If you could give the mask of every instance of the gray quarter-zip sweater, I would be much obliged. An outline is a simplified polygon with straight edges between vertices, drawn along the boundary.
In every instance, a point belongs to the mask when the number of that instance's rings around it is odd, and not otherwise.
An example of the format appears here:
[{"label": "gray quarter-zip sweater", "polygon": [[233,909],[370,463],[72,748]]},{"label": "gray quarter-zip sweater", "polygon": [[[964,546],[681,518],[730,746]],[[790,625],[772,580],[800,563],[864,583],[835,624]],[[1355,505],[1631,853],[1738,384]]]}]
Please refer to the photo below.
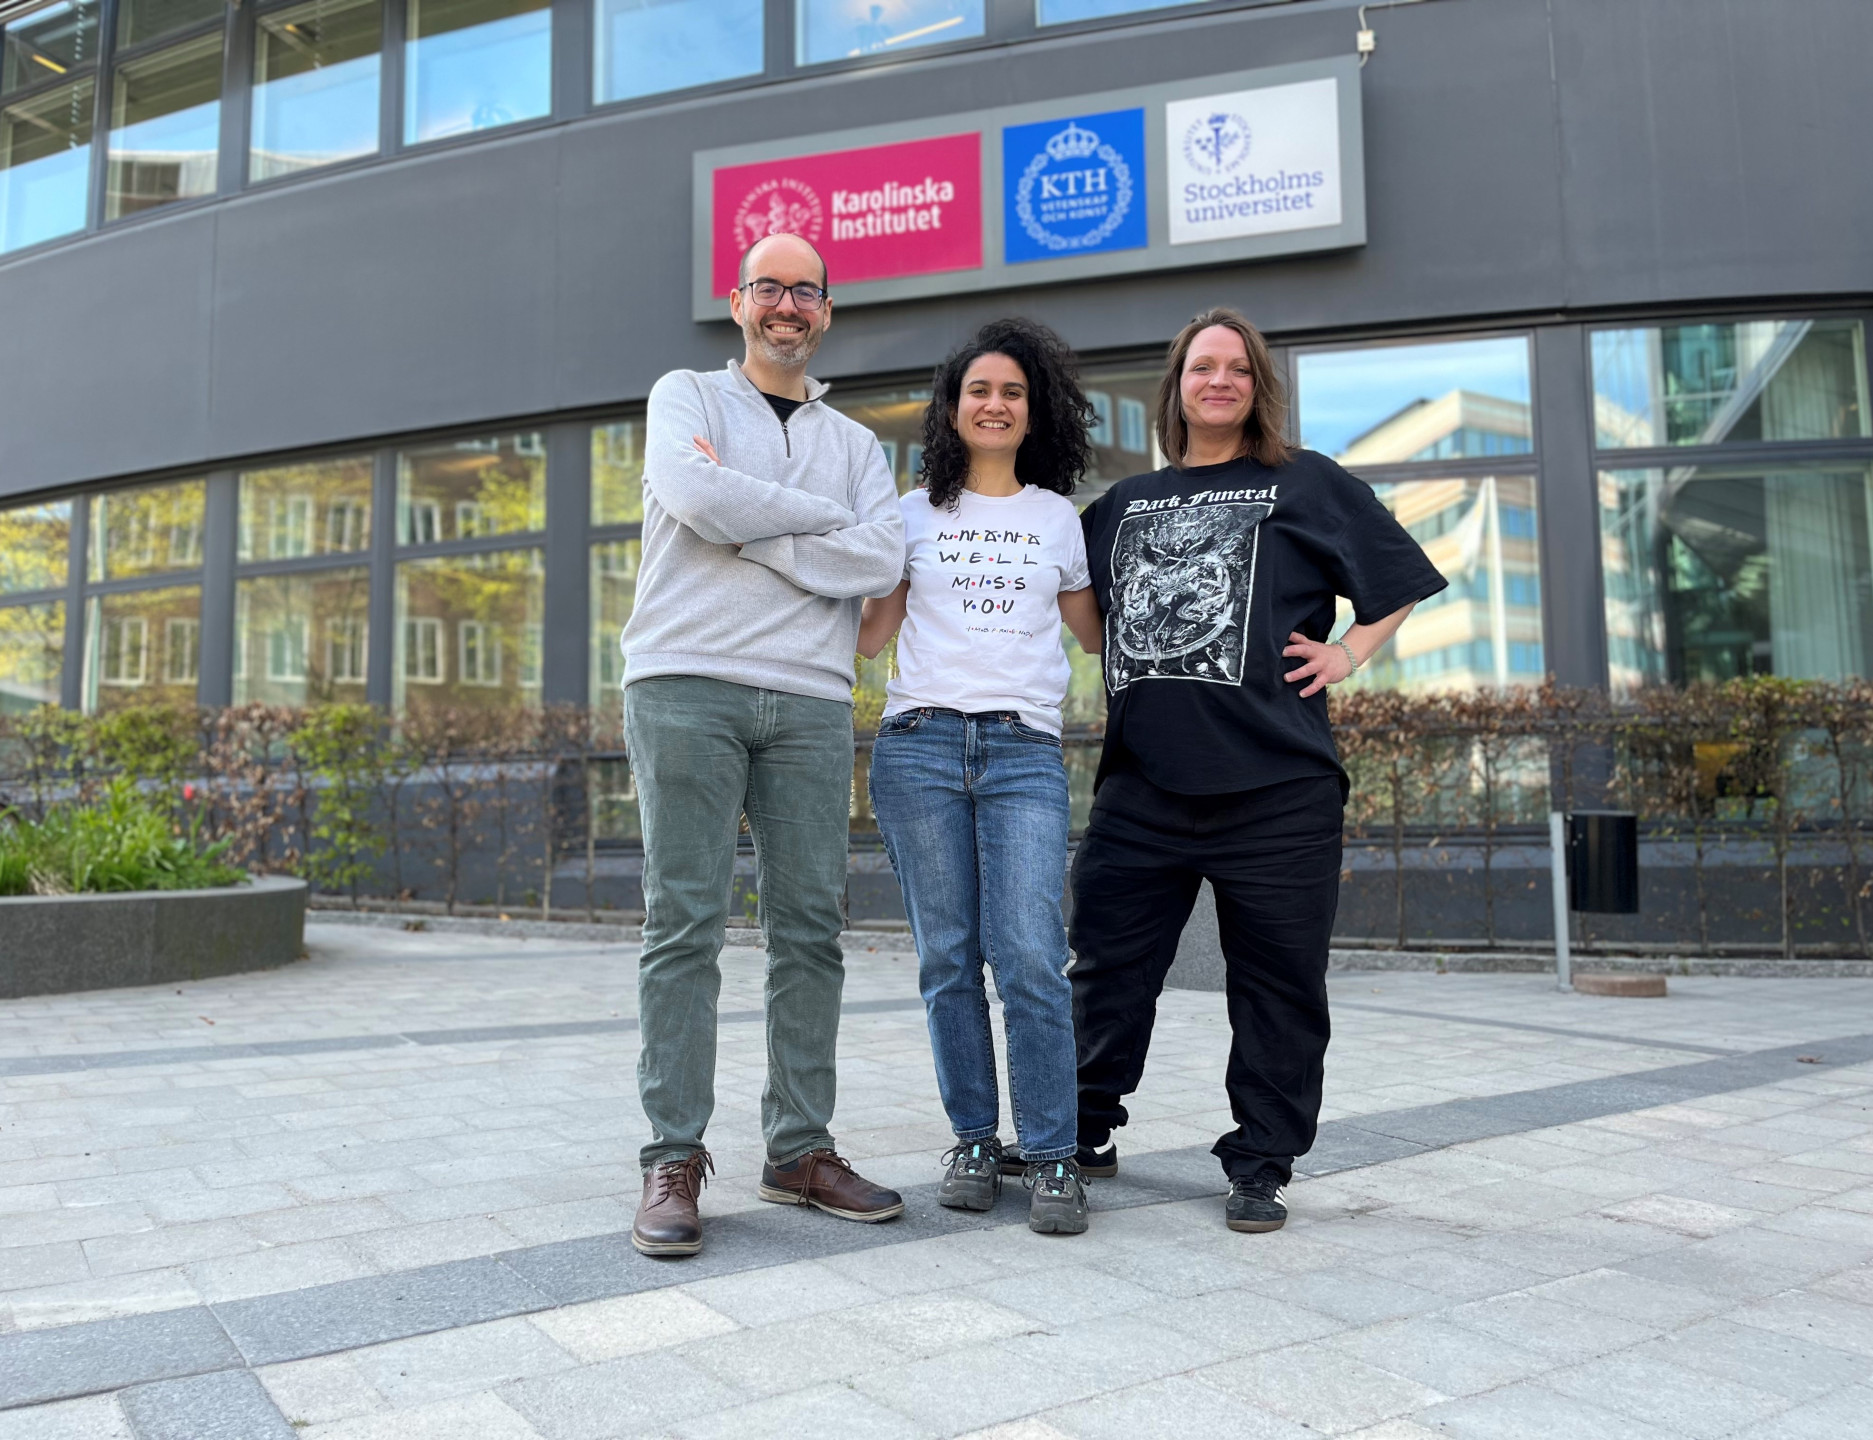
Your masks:
[{"label": "gray quarter-zip sweater", "polygon": [[[827,386],[808,379],[808,399],[784,426],[759,390],[732,360],[722,372],[673,371],[660,379],[648,397],[642,553],[633,612],[624,630],[625,685],[660,675],[700,676],[849,703],[854,682],[854,651],[863,597],[888,594],[902,579],[904,554],[901,514],[890,471],[873,432],[822,403]],[[696,435],[710,440],[722,462],[719,466],[694,447]]]}]

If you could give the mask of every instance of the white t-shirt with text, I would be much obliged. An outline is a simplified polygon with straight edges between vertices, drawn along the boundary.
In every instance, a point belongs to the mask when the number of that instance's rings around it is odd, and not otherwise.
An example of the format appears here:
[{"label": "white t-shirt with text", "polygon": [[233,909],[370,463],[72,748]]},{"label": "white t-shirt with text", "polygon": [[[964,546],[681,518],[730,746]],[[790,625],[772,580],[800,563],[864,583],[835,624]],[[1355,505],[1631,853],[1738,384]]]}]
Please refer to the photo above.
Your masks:
[{"label": "white t-shirt with text", "polygon": [[952,507],[936,508],[922,489],[902,497],[909,590],[906,617],[898,638],[896,674],[888,683],[884,715],[927,706],[970,713],[1015,710],[1025,724],[1057,734],[1071,670],[1062,644],[1058,594],[1086,588],[1090,582],[1079,515],[1066,497],[1028,485],[1012,496],[991,497],[964,490]]}]

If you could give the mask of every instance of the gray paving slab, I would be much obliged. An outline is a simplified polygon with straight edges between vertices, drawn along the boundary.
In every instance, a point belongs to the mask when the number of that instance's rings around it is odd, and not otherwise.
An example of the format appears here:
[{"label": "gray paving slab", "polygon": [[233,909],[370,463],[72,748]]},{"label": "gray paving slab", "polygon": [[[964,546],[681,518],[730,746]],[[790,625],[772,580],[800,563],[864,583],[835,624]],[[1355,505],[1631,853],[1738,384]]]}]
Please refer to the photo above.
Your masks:
[{"label": "gray paving slab", "polygon": [[211,1308],[250,1366],[275,1364],[546,1309],[552,1301],[508,1266],[486,1257],[380,1276],[374,1276],[275,1295],[225,1302]]},{"label": "gray paving slab", "polygon": [[292,1440],[296,1433],[256,1376],[246,1369],[231,1369],[197,1376],[159,1382],[128,1388],[118,1397],[136,1440]]},{"label": "gray paving slab", "polygon": [[241,1365],[242,1356],[214,1316],[206,1308],[195,1307],[0,1336],[0,1409],[115,1390],[146,1381],[193,1375]]}]

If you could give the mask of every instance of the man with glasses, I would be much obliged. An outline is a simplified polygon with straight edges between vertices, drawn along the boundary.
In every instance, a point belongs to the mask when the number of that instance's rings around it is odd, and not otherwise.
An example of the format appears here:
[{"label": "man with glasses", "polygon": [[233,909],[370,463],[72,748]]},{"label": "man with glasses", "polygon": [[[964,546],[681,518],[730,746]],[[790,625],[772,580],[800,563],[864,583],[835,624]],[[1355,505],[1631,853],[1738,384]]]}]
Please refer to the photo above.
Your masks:
[{"label": "man with glasses", "polygon": [[903,1212],[899,1195],[862,1179],[836,1151],[830,1132],[843,962],[840,946],[853,762],[851,707],[854,652],[862,598],[891,592],[903,575],[902,525],[893,479],[874,434],[822,403],[826,388],[805,371],[832,318],[823,259],[802,237],[777,233],[748,249],[729,306],[745,337],[745,357],[716,372],[671,371],[654,386],[648,403],[642,560],[634,610],[624,632],[626,739],[643,825],[645,917],[639,972],[641,1098],[653,1135],[640,1154],[646,1176],[632,1240],[645,1255],[690,1256],[702,1248],[697,1199],[711,1160],[702,1137],[713,1110],[719,963],[742,818],[754,842],[759,916],[767,947],[766,1011],[768,1075],[760,1109],[766,1147],[759,1196],[860,1221],[887,1221]]}]

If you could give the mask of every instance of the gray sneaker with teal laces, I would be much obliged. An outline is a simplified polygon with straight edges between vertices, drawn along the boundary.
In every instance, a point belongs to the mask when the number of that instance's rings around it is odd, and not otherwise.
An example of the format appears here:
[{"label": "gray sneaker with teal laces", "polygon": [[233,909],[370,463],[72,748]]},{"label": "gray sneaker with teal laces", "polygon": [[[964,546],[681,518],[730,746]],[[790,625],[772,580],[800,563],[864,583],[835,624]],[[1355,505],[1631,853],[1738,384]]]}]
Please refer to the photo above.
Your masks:
[{"label": "gray sneaker with teal laces", "polygon": [[1226,1224],[1231,1231],[1260,1233],[1278,1230],[1284,1226],[1288,1213],[1281,1181],[1271,1175],[1264,1174],[1249,1178],[1232,1180],[1226,1203]]},{"label": "gray sneaker with teal laces", "polygon": [[945,1207],[982,1212],[992,1209],[1001,1189],[1003,1151],[999,1138],[991,1136],[985,1139],[958,1143],[941,1158],[948,1167],[938,1189],[938,1202]]},{"label": "gray sneaker with teal laces", "polygon": [[1073,1157],[1030,1163],[1024,1181],[1031,1191],[1029,1227],[1033,1232],[1045,1234],[1079,1234],[1087,1230],[1089,1222],[1085,1183],[1079,1165]]}]

